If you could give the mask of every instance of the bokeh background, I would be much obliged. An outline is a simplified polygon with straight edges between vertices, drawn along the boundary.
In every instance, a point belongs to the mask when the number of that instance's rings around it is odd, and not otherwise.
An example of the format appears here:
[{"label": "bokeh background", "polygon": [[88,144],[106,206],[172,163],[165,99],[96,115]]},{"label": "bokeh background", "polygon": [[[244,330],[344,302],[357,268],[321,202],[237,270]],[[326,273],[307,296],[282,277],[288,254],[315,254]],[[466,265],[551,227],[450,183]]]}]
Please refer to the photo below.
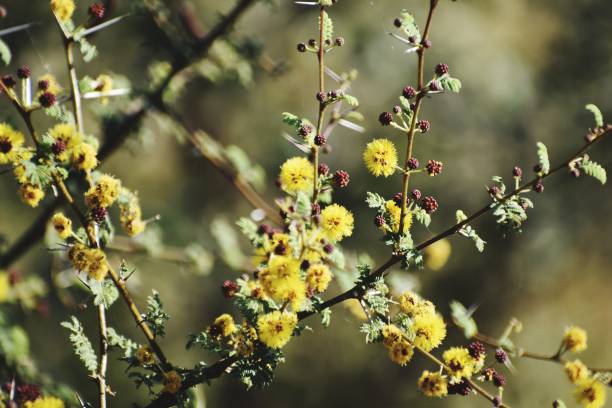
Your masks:
[{"label": "bokeh background", "polygon": [[[519,165],[528,173],[536,161],[535,141],[547,143],[552,162],[563,160],[580,146],[593,117],[583,108],[586,103],[597,103],[608,118],[612,117],[612,2],[605,0],[530,0],[442,1],[432,27],[433,48],[426,54],[429,73],[437,62],[445,62],[463,83],[462,93],[426,100],[423,116],[432,122],[432,130],[418,141],[415,154],[423,163],[432,158],[445,162],[445,172],[437,178],[415,177],[414,186],[439,198],[440,208],[428,231],[417,230],[419,242],[453,223],[456,208],[468,212],[480,208],[488,199],[484,187],[493,175],[502,175],[510,182],[512,166]],[[612,246],[611,189],[588,178],[573,179],[564,173],[547,180],[521,236],[502,238],[491,215],[483,217],[474,225],[488,244],[484,253],[479,255],[469,240],[452,237],[452,256],[441,271],[423,270],[410,277],[396,273],[418,286],[424,296],[433,300],[448,319],[450,299],[479,305],[476,317],[483,332],[498,336],[513,315],[525,326],[515,340],[526,349],[546,353],[555,351],[565,326],[574,323],[588,330],[590,347],[581,358],[594,366],[612,366]],[[208,275],[194,272],[191,267],[148,257],[117,253],[114,260],[125,258],[138,270],[131,286],[140,305],[153,287],[158,289],[172,318],[162,344],[173,361],[189,366],[200,359],[212,361],[214,357],[184,350],[186,335],[203,329],[216,315],[232,307],[220,294],[220,282],[240,275],[224,262],[210,226],[223,217],[231,223],[252,209],[212,166],[186,145],[178,143],[172,132],[150,116],[145,122],[146,132],[105,163],[102,170],[118,175],[126,185],[138,190],[145,214],[160,214],[164,243],[180,250],[197,241],[215,261]],[[273,182],[280,164],[297,150],[282,138],[281,112],[288,111],[315,119],[316,63],[313,56],[295,52],[295,44],[316,35],[316,10],[284,0],[255,6],[239,22],[233,36],[260,43],[266,56],[287,66],[282,73],[273,75],[255,65],[252,81],[246,86],[233,81],[192,80],[176,106],[192,126],[202,128],[222,144],[237,144],[265,169],[268,183],[264,193],[270,200],[279,194]],[[482,399],[453,397],[433,402],[419,396],[415,385],[419,372],[429,364],[418,356],[404,369],[390,362],[383,347],[365,344],[355,315],[340,307],[334,312],[331,328],[325,330],[313,319],[314,332],[293,340],[286,349],[287,362],[278,369],[276,382],[266,390],[249,391],[229,376],[202,388],[208,406],[250,407],[372,406],[487,407]],[[404,0],[343,1],[331,10],[337,34],[346,37],[347,45],[328,55],[329,66],[338,73],[354,68],[360,72],[351,92],[360,99],[366,132],[362,135],[340,127],[329,140],[333,151],[323,159],[334,169],[349,170],[352,184],[337,193],[337,201],[354,210],[357,225],[354,235],[343,244],[348,251],[369,254],[377,263],[386,260],[386,249],[380,241],[364,199],[367,190],[390,196],[400,188],[400,178],[376,179],[365,171],[360,155],[366,142],[374,137],[391,137],[403,146],[398,134],[377,124],[378,113],[391,108],[404,85],[415,83],[416,56],[404,54],[404,46],[387,35],[394,17],[407,7],[423,22],[426,1]],[[77,389],[85,398],[94,399],[95,389],[74,357],[60,322],[75,313],[95,333],[95,311],[66,308],[53,293],[49,294],[49,314],[27,313],[17,315],[30,335],[32,352],[41,370]],[[101,56],[91,65],[78,64],[80,74],[109,73],[126,76],[136,88],[146,86],[145,73],[150,62],[168,56],[157,46],[151,23],[135,15],[95,38]],[[41,23],[27,32],[6,37],[15,54],[14,68],[25,62],[38,74],[51,72],[67,85],[61,45],[45,1],[4,1],[9,13],[0,23],[3,27],[33,21]],[[544,362],[516,360],[517,375],[509,375],[505,400],[517,407],[548,406],[557,397],[572,403],[571,388],[559,366]],[[37,212],[20,204],[14,181],[5,174],[0,177],[0,231],[10,243],[28,226]],[[38,275],[46,279],[64,268],[40,242],[10,268],[24,275]],[[112,360],[109,382],[117,394],[110,406],[123,407],[146,400],[145,392],[135,391],[124,375],[125,364]],[[195,0],[196,12],[208,28],[232,1]],[[115,304],[109,315],[110,325],[141,339],[123,303]],[[605,141],[592,151],[593,159],[611,167],[612,143]],[[446,344],[466,342],[454,327]],[[87,113],[88,129],[95,133],[97,119],[92,110]],[[248,253],[247,241],[242,240],[228,251]],[[2,100],[2,118],[13,116],[8,104]],[[117,14],[129,8],[129,2],[118,2]],[[180,6],[180,1],[167,1],[171,9]],[[336,285],[327,294],[341,291]]]}]

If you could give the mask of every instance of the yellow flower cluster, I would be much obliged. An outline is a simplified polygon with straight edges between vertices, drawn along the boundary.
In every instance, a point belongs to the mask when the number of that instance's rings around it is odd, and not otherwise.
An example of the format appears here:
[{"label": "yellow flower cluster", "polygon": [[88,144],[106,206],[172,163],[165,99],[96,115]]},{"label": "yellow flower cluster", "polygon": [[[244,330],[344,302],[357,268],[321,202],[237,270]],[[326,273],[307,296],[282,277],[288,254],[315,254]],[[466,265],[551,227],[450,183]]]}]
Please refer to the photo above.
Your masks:
[{"label": "yellow flower cluster", "polygon": [[436,397],[440,398],[446,396],[448,393],[448,382],[447,377],[439,373],[433,373],[425,370],[422,374],[418,381],[418,386],[420,390],[423,394],[428,397]]},{"label": "yellow flower cluster", "polygon": [[326,290],[333,276],[328,266],[324,264],[314,264],[309,267],[306,274],[306,281],[309,289],[313,291],[321,293]]},{"label": "yellow flower cluster", "polygon": [[397,152],[394,143],[387,139],[375,139],[367,144],[363,154],[363,159],[368,170],[376,177],[381,176],[388,177],[395,173],[398,161]]},{"label": "yellow flower cluster", "polygon": [[294,157],[287,160],[281,167],[279,179],[282,189],[289,193],[294,194],[300,191],[311,192],[313,188],[314,172],[314,168],[311,162],[307,159],[303,157]]},{"label": "yellow flower cluster", "polygon": [[34,208],[37,207],[41,200],[44,198],[45,194],[43,190],[31,184],[22,184],[19,191],[23,202],[28,205]]},{"label": "yellow flower cluster", "polygon": [[442,342],[446,336],[446,325],[441,315],[437,312],[434,304],[427,300],[420,298],[416,293],[408,291],[402,294],[399,298],[400,311],[410,317],[412,323],[409,329],[409,334],[413,340],[414,345],[418,346],[426,351],[430,351],[438,347]]},{"label": "yellow flower cluster", "polygon": [[60,21],[65,22],[69,20],[72,16],[75,10],[75,4],[73,0],[51,0],[50,4],[52,10]]},{"label": "yellow flower cluster", "polygon": [[72,227],[72,221],[66,217],[63,213],[55,213],[51,219],[51,222],[55,231],[59,234],[60,238],[65,240],[73,234]]},{"label": "yellow flower cluster", "polygon": [[93,279],[101,281],[105,278],[108,273],[108,266],[106,256],[102,250],[98,249],[89,248],[82,244],[77,243],[69,251],[68,256],[74,267],[76,269],[80,271],[85,271]]},{"label": "yellow flower cluster", "polygon": [[138,196],[134,193],[125,188],[121,188],[119,204],[120,216],[120,221],[125,232],[132,237],[141,233],[146,229],[146,224],[142,219],[142,212],[139,201]]},{"label": "yellow flower cluster", "polygon": [[227,337],[233,334],[237,329],[234,320],[232,316],[228,314],[223,314],[215,319],[214,323],[210,326],[209,331],[212,335],[216,336],[220,336]]},{"label": "yellow flower cluster", "polygon": [[[391,225],[383,224],[382,229],[389,232],[398,233],[400,226],[401,208],[396,204],[394,200],[388,200],[385,205],[385,209],[389,216]],[[408,210],[404,215],[403,228],[403,233],[407,232],[411,229],[413,215],[411,211]]]},{"label": "yellow flower cluster", "polygon": [[383,345],[388,349],[389,357],[392,361],[402,366],[406,365],[411,359],[414,353],[414,347],[405,337],[400,328],[394,325],[390,324],[384,327],[382,332],[383,338]]},{"label": "yellow flower cluster", "polygon": [[592,372],[580,360],[576,359],[577,360],[565,362],[564,366],[565,372],[568,378],[576,387],[574,391],[574,395],[577,402],[586,408],[600,408],[604,406],[606,399],[606,386],[592,376]]},{"label": "yellow flower cluster", "polygon": [[97,206],[106,208],[111,206],[118,198],[121,185],[121,181],[114,177],[106,174],[103,174],[97,179],[95,183],[85,194],[85,202],[90,207],[95,207]]},{"label": "yellow flower cluster", "polygon": [[351,236],[354,228],[354,218],[351,212],[341,205],[333,204],[328,206],[321,212],[320,221],[321,228],[325,234],[326,238],[333,242],[337,242],[341,240],[345,237]]},{"label": "yellow flower cluster", "polygon": [[40,397],[33,401],[28,401],[24,403],[24,408],[64,408],[65,406],[64,402],[60,399],[53,397],[47,396],[45,397]]},{"label": "yellow flower cluster", "polygon": [[448,368],[452,381],[459,381],[463,378],[470,378],[474,373],[479,362],[472,357],[467,349],[463,347],[452,347],[443,353],[443,360]]},{"label": "yellow flower cluster", "polygon": [[23,153],[24,135],[20,132],[17,131],[7,124],[3,123],[0,123],[0,165],[7,164],[16,164],[16,162],[20,160]]},{"label": "yellow flower cluster", "polygon": [[63,89],[57,80],[53,75],[49,74],[45,74],[37,78],[38,84],[45,83],[44,91],[40,86],[36,97],[38,97],[44,92],[49,92],[56,95],[62,92]]},{"label": "yellow flower cluster", "polygon": [[267,346],[271,348],[281,348],[286,345],[291,338],[293,332],[297,324],[297,313],[274,311],[273,312],[259,316],[257,323],[257,329],[260,340]]},{"label": "yellow flower cluster", "polygon": [[579,352],[584,351],[587,347],[587,334],[585,330],[576,326],[571,326],[566,329],[562,341],[562,346],[564,350],[574,352]]},{"label": "yellow flower cluster", "polygon": [[574,384],[576,384],[587,379],[590,375],[590,371],[580,360],[576,359],[577,360],[565,362],[564,366],[565,372],[569,380]]}]

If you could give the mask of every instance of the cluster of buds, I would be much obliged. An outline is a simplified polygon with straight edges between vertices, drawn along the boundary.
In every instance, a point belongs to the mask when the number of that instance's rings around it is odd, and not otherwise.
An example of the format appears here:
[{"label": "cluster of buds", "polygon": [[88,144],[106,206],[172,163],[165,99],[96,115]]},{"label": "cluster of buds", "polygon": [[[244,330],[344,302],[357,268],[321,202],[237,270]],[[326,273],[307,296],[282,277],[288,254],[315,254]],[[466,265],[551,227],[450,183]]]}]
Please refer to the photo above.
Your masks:
[{"label": "cluster of buds", "polygon": [[[297,51],[301,53],[309,52],[318,53],[320,49],[317,40],[313,39],[309,39],[306,43],[302,42],[298,43],[296,47]],[[345,39],[342,37],[337,37],[333,40],[327,39],[324,41],[323,48],[324,52],[327,52],[336,47],[341,47],[345,45]]]}]

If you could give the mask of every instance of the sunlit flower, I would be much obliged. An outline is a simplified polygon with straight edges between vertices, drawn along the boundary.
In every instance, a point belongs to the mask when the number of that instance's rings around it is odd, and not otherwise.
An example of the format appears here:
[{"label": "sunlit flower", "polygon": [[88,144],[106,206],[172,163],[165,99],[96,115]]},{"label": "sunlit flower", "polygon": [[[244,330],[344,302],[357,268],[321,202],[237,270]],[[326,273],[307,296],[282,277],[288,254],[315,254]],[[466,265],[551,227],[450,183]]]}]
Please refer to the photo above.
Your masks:
[{"label": "sunlit flower", "polygon": [[363,158],[367,168],[375,176],[383,176],[387,177],[394,174],[398,161],[397,152],[394,144],[387,139],[375,139],[367,144],[366,148],[363,154]]},{"label": "sunlit flower", "polygon": [[[391,232],[398,233],[400,225],[401,209],[393,200],[389,200],[386,202],[385,209],[389,215],[391,224],[390,227]],[[403,229],[403,233],[409,231],[412,224],[412,220],[413,216],[410,211],[406,211],[404,215]],[[387,227],[386,223],[384,227]]]},{"label": "sunlit flower", "polygon": [[60,21],[65,22],[69,20],[72,16],[75,10],[75,4],[73,0],[51,0],[51,7],[53,11],[57,17]]},{"label": "sunlit flower", "polygon": [[430,314],[435,314],[435,305],[431,302],[427,300],[423,299],[417,294],[411,291],[407,291],[402,294],[398,299],[400,307],[401,312],[407,314],[409,317],[414,318],[418,316]]},{"label": "sunlit flower", "polygon": [[97,155],[96,149],[91,145],[87,143],[80,143],[73,149],[72,156],[73,163],[75,167],[80,170],[87,171],[93,170],[97,166],[98,162],[96,155]]},{"label": "sunlit flower", "polygon": [[398,342],[394,343],[389,349],[389,358],[394,362],[402,366],[406,365],[411,359],[414,353],[414,347],[406,340],[403,339]]},{"label": "sunlit flower", "polygon": [[291,337],[294,329],[297,324],[297,315],[293,313],[274,311],[273,312],[259,316],[257,323],[257,327],[260,340],[267,346],[271,348],[281,348],[287,344]]},{"label": "sunlit flower", "polygon": [[211,325],[210,330],[211,334],[216,335],[221,335],[225,337],[229,336],[236,331],[236,326],[234,320],[232,316],[228,314],[223,314],[216,318],[213,324]]},{"label": "sunlit flower", "polygon": [[[111,76],[102,74],[97,77],[96,82],[97,82],[96,91],[106,93],[113,89],[113,79]],[[104,105],[108,104],[109,98],[105,96],[100,99],[100,102]]]},{"label": "sunlit flower", "polygon": [[24,141],[24,137],[22,133],[15,130],[10,126],[4,123],[0,123],[0,165],[17,162],[20,158],[19,151],[20,153]]},{"label": "sunlit flower", "polygon": [[576,326],[571,326],[566,329],[564,335],[562,342],[562,345],[565,350],[575,352],[581,352],[587,348],[587,332],[583,329]]},{"label": "sunlit flower", "polygon": [[606,389],[604,385],[595,379],[589,379],[579,382],[574,392],[575,397],[577,402],[585,408],[600,408],[604,406],[606,399]]},{"label": "sunlit flower", "polygon": [[440,398],[446,396],[448,393],[448,381],[446,377],[439,373],[434,372],[430,372],[425,370],[422,374],[418,381],[418,386],[420,390],[425,396],[430,397],[438,397]]},{"label": "sunlit flower", "polygon": [[451,254],[452,249],[450,243],[448,239],[442,239],[429,246],[423,251],[425,266],[429,269],[433,271],[437,271],[443,268],[446,264]]},{"label": "sunlit flower", "polygon": [[475,361],[470,355],[468,349],[461,347],[453,347],[443,352],[443,360],[450,370],[450,373],[454,378],[459,379],[464,377],[469,378],[473,373]]},{"label": "sunlit flower", "polygon": [[66,239],[72,235],[72,221],[66,217],[63,213],[55,213],[51,219],[51,222],[54,228],[59,235],[61,239]]},{"label": "sunlit flower", "polygon": [[430,351],[440,345],[446,336],[446,326],[442,316],[436,313],[420,314],[415,317],[414,318],[412,326],[410,328],[410,332],[414,337],[413,344],[427,351]]},{"label": "sunlit flower", "polygon": [[92,207],[96,206],[105,207],[110,207],[118,198],[121,185],[121,181],[114,177],[106,174],[104,174],[99,177],[94,186],[91,187],[85,194],[85,200],[88,206]]},{"label": "sunlit flower", "polygon": [[382,331],[383,343],[386,347],[390,348],[395,344],[403,340],[403,336],[402,331],[396,326],[392,324],[388,324],[383,327]]},{"label": "sunlit flower", "polygon": [[4,272],[0,272],[0,303],[2,303],[8,300],[10,292],[10,281],[8,273]]},{"label": "sunlit flower", "polygon": [[568,378],[572,383],[576,384],[585,380],[589,377],[590,373],[589,369],[579,360],[577,359],[573,361],[569,361],[564,364],[564,369],[566,374]]},{"label": "sunlit flower", "polygon": [[321,213],[320,222],[321,227],[330,241],[335,242],[339,241],[345,237],[352,235],[354,224],[353,214],[344,207],[337,204],[328,205]]},{"label": "sunlit flower", "polygon": [[20,188],[20,194],[23,202],[32,207],[37,207],[41,200],[44,198],[45,194],[43,190],[31,184],[23,184]]},{"label": "sunlit flower", "polygon": [[294,157],[289,159],[281,166],[280,179],[281,186],[287,193],[295,193],[299,191],[312,191],[313,187],[314,173],[314,167],[310,161],[303,157]]},{"label": "sunlit flower", "polygon": [[137,194],[132,192],[125,188],[121,188],[119,198],[120,221],[124,230],[129,236],[133,237],[143,232],[146,227],[146,223],[142,219],[142,212]]},{"label": "sunlit flower", "polygon": [[309,287],[313,290],[320,293],[326,290],[332,278],[332,274],[330,271],[328,266],[324,264],[314,264],[309,267],[307,271],[306,278]]},{"label": "sunlit flower", "polygon": [[33,401],[26,401],[23,408],[64,408],[65,406],[64,402],[57,398],[50,396],[40,397]]}]

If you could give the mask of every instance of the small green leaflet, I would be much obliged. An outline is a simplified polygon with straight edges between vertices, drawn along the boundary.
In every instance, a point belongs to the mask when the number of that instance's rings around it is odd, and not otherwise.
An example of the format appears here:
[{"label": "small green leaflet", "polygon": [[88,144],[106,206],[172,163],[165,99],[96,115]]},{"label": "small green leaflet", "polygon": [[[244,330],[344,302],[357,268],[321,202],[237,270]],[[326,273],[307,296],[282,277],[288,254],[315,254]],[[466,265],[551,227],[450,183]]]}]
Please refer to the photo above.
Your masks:
[{"label": "small green leaflet", "polygon": [[605,169],[600,164],[596,163],[585,157],[580,163],[581,169],[588,175],[594,178],[599,181],[603,186],[607,181],[607,173]]},{"label": "small green leaflet", "polygon": [[[465,237],[472,239],[476,247],[479,252],[483,252],[486,241],[482,240],[476,232],[472,227],[468,225],[464,225],[462,228],[457,231],[457,233]],[[456,217],[457,223],[461,223],[467,219],[467,216],[460,210],[456,210]]]},{"label": "small green leaflet", "polygon": [[31,184],[42,189],[51,183],[53,179],[53,175],[52,174],[53,168],[49,166],[45,165],[38,165],[28,160],[19,163],[25,168],[24,176]]},{"label": "small green leaflet", "polygon": [[550,169],[550,165],[548,153],[547,148],[544,143],[540,142],[537,142],[537,154],[540,166],[541,166],[542,172],[544,174],[548,174],[548,173]]},{"label": "small green leaflet", "polygon": [[594,115],[595,123],[597,127],[603,127],[604,123],[603,116],[600,110],[596,105],[592,104],[588,104],[584,107]]},{"label": "small green leaflet", "polygon": [[10,63],[12,58],[12,54],[10,49],[6,43],[1,39],[0,40],[0,59],[1,57],[3,63],[8,66]]},{"label": "small green leaflet", "polygon": [[359,102],[357,98],[351,95],[345,95],[341,98],[344,100],[351,106],[353,107],[357,107],[359,106]]},{"label": "small green leaflet", "polygon": [[384,208],[385,206],[386,201],[383,197],[378,194],[370,192],[367,192],[367,195],[366,202],[370,208],[378,208],[376,209]]},{"label": "small green leaflet", "polygon": [[455,78],[449,77],[444,77],[439,80],[439,81],[441,85],[444,90],[453,92],[455,93],[459,93],[462,87],[462,84],[460,80]]},{"label": "small green leaflet", "polygon": [[421,35],[418,27],[416,24],[414,16],[406,10],[402,10],[400,17],[402,31],[409,37],[414,37],[415,43],[419,43],[421,40]]},{"label": "small green leaflet", "polygon": [[96,354],[91,343],[85,334],[82,326],[80,322],[76,317],[72,316],[71,318],[71,322],[63,322],[60,324],[71,332],[69,338],[71,342],[75,353],[80,359],[89,372],[94,373],[97,371],[98,363]]},{"label": "small green leaflet", "polygon": [[119,295],[118,291],[113,282],[109,280],[106,280],[102,282],[92,281],[90,284],[90,288],[94,296],[94,304],[97,306],[103,304],[107,310],[116,301]]},{"label": "small green leaflet", "polygon": [[302,120],[297,116],[291,113],[287,112],[283,112],[282,114],[283,118],[283,120],[282,118],[283,123],[287,124],[296,128],[300,127],[302,123]]},{"label": "small green leaflet", "polygon": [[[333,33],[334,29],[332,20],[331,19],[328,15],[324,10],[322,14],[323,18],[323,22],[319,21],[319,29],[323,31],[323,40],[327,42],[331,42],[333,37]],[[323,24],[322,28],[321,24]],[[322,46],[324,45],[319,45]]]},{"label": "small green leaflet", "polygon": [[477,325],[475,321],[472,317],[472,311],[466,309],[464,305],[454,299],[450,304],[452,318],[454,323],[463,330],[465,337],[469,339],[475,336],[478,332]]},{"label": "small green leaflet", "polygon": [[431,216],[423,209],[419,207],[413,211],[413,213],[418,222],[422,223],[426,228],[430,225],[431,220]]}]

